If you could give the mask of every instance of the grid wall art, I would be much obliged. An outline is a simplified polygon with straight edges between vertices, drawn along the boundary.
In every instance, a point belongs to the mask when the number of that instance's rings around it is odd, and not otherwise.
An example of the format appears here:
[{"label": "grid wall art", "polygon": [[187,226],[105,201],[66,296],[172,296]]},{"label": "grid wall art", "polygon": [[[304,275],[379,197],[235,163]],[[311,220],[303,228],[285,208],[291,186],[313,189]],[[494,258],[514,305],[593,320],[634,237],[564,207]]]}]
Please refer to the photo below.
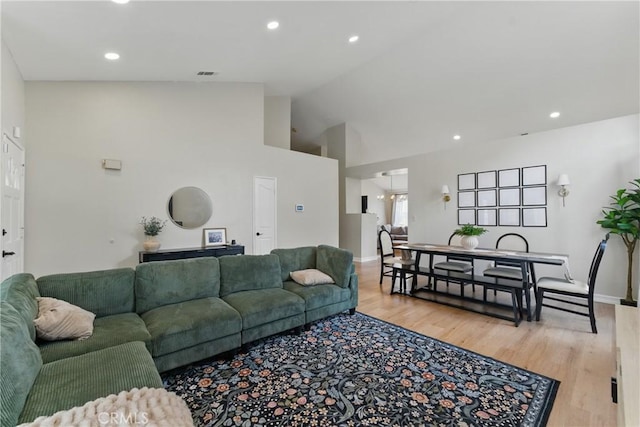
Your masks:
[{"label": "grid wall art", "polygon": [[471,224],[481,226],[547,227],[547,176],[546,165],[539,165],[516,168],[468,173],[458,175],[458,225]]}]

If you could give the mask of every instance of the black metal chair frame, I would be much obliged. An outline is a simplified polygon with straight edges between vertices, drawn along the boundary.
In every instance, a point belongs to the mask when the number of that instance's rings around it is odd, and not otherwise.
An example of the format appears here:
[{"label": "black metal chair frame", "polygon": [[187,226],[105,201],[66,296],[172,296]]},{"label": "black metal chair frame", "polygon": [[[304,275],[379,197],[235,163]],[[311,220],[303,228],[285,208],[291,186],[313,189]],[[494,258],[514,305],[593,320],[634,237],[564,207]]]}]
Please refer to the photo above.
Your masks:
[{"label": "black metal chair frame", "polygon": [[[597,334],[597,330],[594,309],[594,301],[593,299],[597,273],[605,250],[609,235],[608,233],[605,238],[599,243],[590,267],[587,283],[588,287],[588,294],[570,292],[566,291],[548,289],[538,286],[537,292],[536,321],[540,320],[541,311],[543,306],[587,317],[589,317],[591,325],[592,332]],[[563,295],[577,298],[588,299],[586,304],[578,302],[550,296],[546,296],[546,300],[551,300],[582,307],[589,309],[587,313],[553,305],[544,304],[545,292]]]},{"label": "black metal chair frame", "polygon": [[382,242],[382,236],[381,238],[382,233],[387,233],[390,240],[390,233],[382,227],[378,234],[378,245],[380,249],[381,262],[380,267],[380,277],[379,284],[382,284],[383,278],[384,276],[391,277],[393,272],[392,263],[385,263],[385,257],[395,257],[394,249],[391,253],[384,254],[384,248]]},{"label": "black metal chair frame", "polygon": [[[524,243],[525,248],[525,252],[529,252],[529,243],[525,237],[517,233],[506,233],[500,236],[496,242],[496,249],[499,250],[501,240],[508,237],[517,237],[521,239]],[[534,291],[534,296],[537,302],[537,292],[536,279],[534,267],[534,263],[529,263],[528,265],[529,283],[531,284],[530,288],[533,287]],[[512,267],[520,267],[520,265],[516,263],[512,263],[503,261],[495,261],[494,264],[497,267],[501,266]],[[489,274],[484,274],[485,276],[499,278],[505,280],[510,280],[509,278],[502,276],[493,275]],[[483,296],[486,302],[486,287]],[[494,296],[497,292],[494,288]]]},{"label": "black metal chair frame", "polygon": [[[460,294],[463,298],[464,294],[464,286],[469,283],[462,281],[458,280],[454,277],[451,277],[451,273],[453,270],[439,268],[434,264],[434,269],[442,270],[447,272],[447,277],[444,279],[448,289],[450,281],[456,283],[460,283]],[[447,256],[446,262],[453,261],[461,261],[470,264],[472,272],[474,267],[474,263],[473,259],[465,258],[466,257]],[[456,234],[454,233],[449,236],[448,242],[449,247],[453,239]],[[433,287],[434,291],[437,291],[437,278],[434,278]],[[472,291],[475,292],[475,285],[476,284],[472,283]],[[429,278],[429,285],[431,281],[431,278]]]},{"label": "black metal chair frame", "polygon": [[[394,280],[392,283],[392,291],[395,284],[395,279],[393,279],[393,265],[398,263],[403,264],[413,264],[414,261],[410,259],[406,260],[396,257],[391,237],[389,232],[383,228],[379,231],[378,236],[378,244],[380,247],[381,260],[380,273],[380,284],[382,284],[383,278],[384,276],[390,277]],[[391,241],[391,253],[385,253],[382,242],[382,237],[383,233],[387,233],[390,243]],[[384,260],[389,257],[394,258],[391,260]]]}]

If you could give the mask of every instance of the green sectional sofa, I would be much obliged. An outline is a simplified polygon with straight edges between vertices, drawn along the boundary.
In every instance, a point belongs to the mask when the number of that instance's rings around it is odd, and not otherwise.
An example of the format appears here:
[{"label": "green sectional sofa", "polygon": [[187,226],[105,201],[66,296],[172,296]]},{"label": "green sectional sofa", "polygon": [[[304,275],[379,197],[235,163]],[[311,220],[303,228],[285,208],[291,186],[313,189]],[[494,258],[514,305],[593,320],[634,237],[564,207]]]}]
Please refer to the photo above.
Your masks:
[{"label": "green sectional sofa", "polygon": [[[29,274],[15,275],[4,281],[0,288],[0,425],[4,427],[32,421],[39,416],[50,415],[58,411],[82,405],[86,402],[134,388],[151,387],[162,387],[162,382],[153,360],[145,345],[131,329],[140,323],[121,321],[122,313],[107,315],[117,305],[111,304],[123,295],[110,297],[96,289],[96,297],[90,296],[95,284],[114,284],[112,271],[83,274],[68,274],[69,281],[60,281],[60,292],[80,306],[103,299],[104,305],[96,304],[92,308],[105,316],[95,318],[93,337],[83,341],[62,341],[54,343],[35,342],[36,334],[33,321],[38,311],[36,296],[61,296],[47,286],[50,278],[56,280],[62,279],[64,275],[51,276],[38,282]],[[124,270],[118,270],[116,275],[119,279]],[[126,275],[133,277],[133,270],[129,270]],[[109,318],[114,318],[114,324],[110,322]]]},{"label": "green sectional sofa", "polygon": [[[245,255],[142,263],[134,269],[124,268],[84,273],[55,274],[35,279],[31,274],[17,274],[0,284],[0,375],[0,426],[13,426],[77,406],[98,398],[134,388],[163,388],[159,373],[241,347],[261,338],[303,326],[315,320],[347,310],[353,313],[357,304],[358,284],[350,252],[338,248],[322,246],[274,250],[272,254],[259,256]],[[33,321],[39,312],[36,298],[41,296],[61,299],[96,314],[93,333],[86,341],[67,340],[48,342],[37,339]],[[290,279],[291,271],[315,268],[329,275],[336,283],[302,287]]]}]

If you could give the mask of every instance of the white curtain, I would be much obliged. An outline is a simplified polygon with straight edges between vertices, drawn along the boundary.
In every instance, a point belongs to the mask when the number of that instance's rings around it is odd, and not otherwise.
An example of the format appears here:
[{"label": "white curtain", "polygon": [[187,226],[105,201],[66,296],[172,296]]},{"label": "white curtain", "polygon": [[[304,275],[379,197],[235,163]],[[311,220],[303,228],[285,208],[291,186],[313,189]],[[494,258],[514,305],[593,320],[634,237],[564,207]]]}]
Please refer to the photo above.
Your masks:
[{"label": "white curtain", "polygon": [[397,226],[408,226],[408,195],[404,194],[396,194],[393,201],[392,210],[392,225]]}]

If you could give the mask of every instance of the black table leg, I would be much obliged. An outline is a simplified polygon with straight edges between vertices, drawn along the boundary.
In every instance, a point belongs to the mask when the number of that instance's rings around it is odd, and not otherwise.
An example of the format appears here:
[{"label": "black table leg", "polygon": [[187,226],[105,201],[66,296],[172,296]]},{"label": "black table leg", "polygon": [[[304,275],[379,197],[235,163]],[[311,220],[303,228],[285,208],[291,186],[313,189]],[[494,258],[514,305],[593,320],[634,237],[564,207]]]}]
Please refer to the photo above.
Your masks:
[{"label": "black table leg", "polygon": [[527,262],[521,262],[521,270],[523,282],[523,291],[525,295],[526,305],[527,317],[527,321],[531,322],[532,318],[531,303],[531,298],[530,293],[528,288],[529,286],[529,281],[527,269]]},{"label": "black table leg", "polygon": [[395,282],[398,274],[398,271],[396,267],[392,268],[392,280],[391,284],[390,295],[394,293]]}]

